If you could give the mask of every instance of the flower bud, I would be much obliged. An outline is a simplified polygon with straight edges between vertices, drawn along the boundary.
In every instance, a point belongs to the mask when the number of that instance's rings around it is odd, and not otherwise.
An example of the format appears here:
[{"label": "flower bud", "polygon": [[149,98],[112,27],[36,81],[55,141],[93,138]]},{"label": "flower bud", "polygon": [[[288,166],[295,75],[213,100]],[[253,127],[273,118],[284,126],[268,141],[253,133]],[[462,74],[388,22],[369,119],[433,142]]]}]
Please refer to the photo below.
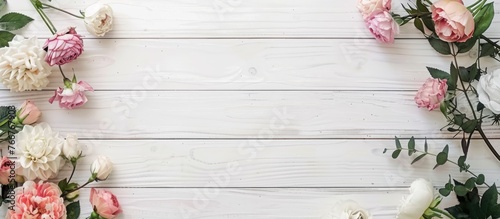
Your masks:
[{"label": "flower bud", "polygon": [[79,186],[77,183],[69,183],[65,189],[67,191],[65,192],[75,190],[76,191],[74,191],[69,193],[65,195],[64,199],[67,201],[72,202],[76,200],[79,196],[80,192],[80,190],[76,190]]},{"label": "flower bud", "polygon": [[78,140],[76,134],[68,134],[65,140],[62,148],[62,152],[65,158],[72,162],[73,163],[75,162],[81,157],[82,153],[82,149],[81,145]]},{"label": "flower bud", "polygon": [[19,109],[16,114],[16,117],[14,121],[17,124],[31,125],[32,124],[36,122],[37,122],[41,115],[41,112],[38,108],[34,103],[34,102],[28,100],[23,103]]},{"label": "flower bud", "polygon": [[106,180],[112,171],[112,164],[109,158],[104,156],[99,155],[96,160],[92,163],[91,167],[91,171],[92,175],[90,179],[91,181],[95,180],[99,181],[103,181]]}]

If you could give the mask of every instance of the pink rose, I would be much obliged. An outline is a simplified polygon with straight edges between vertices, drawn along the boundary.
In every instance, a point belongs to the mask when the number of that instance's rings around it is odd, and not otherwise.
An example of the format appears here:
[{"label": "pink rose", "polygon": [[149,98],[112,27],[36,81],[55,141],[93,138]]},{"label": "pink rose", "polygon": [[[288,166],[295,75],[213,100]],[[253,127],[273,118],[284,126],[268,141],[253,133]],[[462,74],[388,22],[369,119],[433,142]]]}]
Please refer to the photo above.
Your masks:
[{"label": "pink rose", "polygon": [[76,59],[83,51],[83,41],[80,35],[76,32],[74,27],[71,27],[63,31],[58,32],[46,41],[43,47],[47,52],[45,57],[45,61],[51,66],[56,65],[62,65],[70,62]]},{"label": "pink rose", "polygon": [[72,109],[77,108],[85,104],[88,100],[85,95],[85,91],[94,91],[92,87],[88,83],[81,81],[77,83],[71,83],[71,87],[64,87],[64,89],[60,87],[56,90],[54,96],[49,99],[50,104],[54,101],[59,101],[60,108]]},{"label": "pink rose", "polygon": [[367,18],[365,21],[366,26],[375,37],[379,41],[385,43],[393,43],[394,41],[395,34],[399,33],[399,27],[394,20],[389,12],[385,11],[381,11],[374,14]]},{"label": "pink rose", "polygon": [[20,108],[17,113],[16,121],[15,122],[19,124],[30,125],[36,122],[37,122],[41,115],[41,112],[34,103],[34,102],[28,100],[24,102]]},{"label": "pink rose", "polygon": [[93,208],[98,215],[107,219],[112,219],[122,212],[120,205],[115,195],[110,192],[103,190],[98,190],[93,188],[91,189],[90,198],[90,202],[93,207]]},{"label": "pink rose", "polygon": [[[11,167],[12,163],[11,159],[10,161],[5,155],[0,161],[0,182],[2,185],[6,185],[9,184],[10,174]],[[14,169],[11,170],[15,171]],[[15,176],[15,173],[14,174]]]},{"label": "pink rose", "polygon": [[364,19],[366,19],[372,15],[378,12],[385,11],[389,11],[391,8],[391,0],[359,0],[357,6],[359,11],[362,15]]},{"label": "pink rose", "polygon": [[446,79],[440,80],[442,79],[437,79],[429,78],[418,91],[414,99],[419,108],[426,107],[429,111],[434,109],[439,108],[440,104],[446,96],[446,92],[448,88],[447,81]]},{"label": "pink rose", "polygon": [[472,13],[466,8],[461,0],[440,0],[431,5],[432,17],[435,24],[435,31],[439,38],[444,41],[449,42],[464,42],[471,38],[473,34],[474,30],[474,19]]},{"label": "pink rose", "polygon": [[31,181],[26,181],[22,187],[15,188],[15,202],[13,210],[8,210],[6,217],[8,219],[25,219],[29,218],[38,219],[44,218],[59,219],[66,219],[66,209],[63,198],[60,197],[62,193],[58,186],[56,184],[47,182],[39,181],[38,183]]}]

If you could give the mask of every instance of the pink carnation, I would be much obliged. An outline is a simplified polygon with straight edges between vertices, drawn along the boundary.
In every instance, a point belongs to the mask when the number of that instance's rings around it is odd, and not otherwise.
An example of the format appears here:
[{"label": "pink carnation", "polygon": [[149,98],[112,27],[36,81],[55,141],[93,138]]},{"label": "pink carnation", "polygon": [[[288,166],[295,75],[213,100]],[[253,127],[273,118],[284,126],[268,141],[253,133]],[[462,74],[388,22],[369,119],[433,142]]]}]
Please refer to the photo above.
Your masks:
[{"label": "pink carnation", "polygon": [[[5,185],[9,184],[10,174],[12,162],[13,161],[9,160],[5,155],[0,161],[0,184]],[[14,170],[13,168],[12,170]]]},{"label": "pink carnation", "polygon": [[96,213],[102,217],[109,219],[112,219],[122,212],[120,205],[115,195],[108,191],[102,190],[98,190],[93,188],[91,189],[90,198],[90,202],[94,209]]},{"label": "pink carnation", "polygon": [[74,60],[82,54],[83,50],[83,41],[80,35],[76,32],[74,27],[71,27],[63,31],[58,32],[46,41],[43,47],[47,52],[45,57],[45,61],[51,66],[56,65],[62,65],[70,62]]},{"label": "pink carnation", "polygon": [[393,43],[394,41],[395,35],[399,33],[399,27],[392,17],[390,13],[386,11],[380,11],[374,14],[373,14],[364,21],[367,27],[377,40],[384,43]]},{"label": "pink carnation", "polygon": [[439,108],[440,104],[445,98],[448,87],[446,79],[439,79],[429,78],[418,91],[414,99],[419,108],[425,107],[429,110],[433,110]]},{"label": "pink carnation", "polygon": [[59,87],[55,92],[54,96],[49,99],[49,102],[52,103],[55,101],[59,101],[60,108],[71,109],[77,108],[83,106],[88,100],[85,95],[85,91],[93,91],[93,89],[87,82],[81,81],[77,83],[71,83],[71,88],[66,87],[64,88]]},{"label": "pink carnation", "polygon": [[6,219],[25,219],[29,218],[38,219],[46,218],[55,219],[66,219],[66,210],[63,198],[60,197],[62,193],[58,186],[53,183],[45,183],[42,181],[36,183],[32,181],[26,181],[22,187],[15,188],[15,204],[13,210],[8,210],[6,217]]}]

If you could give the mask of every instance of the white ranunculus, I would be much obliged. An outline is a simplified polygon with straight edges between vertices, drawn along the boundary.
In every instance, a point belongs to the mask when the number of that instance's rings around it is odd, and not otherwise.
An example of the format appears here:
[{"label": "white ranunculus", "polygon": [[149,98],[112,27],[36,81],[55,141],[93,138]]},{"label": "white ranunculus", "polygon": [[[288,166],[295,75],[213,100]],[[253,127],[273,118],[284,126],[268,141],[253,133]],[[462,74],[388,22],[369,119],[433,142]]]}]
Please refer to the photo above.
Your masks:
[{"label": "white ranunculus", "polygon": [[41,123],[34,126],[29,125],[25,125],[22,131],[19,132],[16,136],[16,149],[19,155],[19,162],[22,168],[22,173],[26,178],[28,180],[33,180],[37,178],[43,180],[55,177],[64,163],[64,159],[61,156],[61,150],[64,140],[60,137],[58,133],[52,131],[51,127],[46,123]]},{"label": "white ranunculus", "polygon": [[80,142],[79,142],[77,137],[76,134],[68,134],[65,140],[62,148],[62,152],[64,156],[65,157],[71,161],[80,158],[82,151],[82,147]]},{"label": "white ranunculus", "polygon": [[477,88],[478,96],[479,100],[485,107],[489,109],[496,114],[500,114],[500,68],[491,73],[484,75],[482,75],[479,81]]},{"label": "white ranunculus", "polygon": [[99,155],[97,158],[92,164],[91,167],[92,178],[96,178],[93,180],[97,180],[102,181],[106,180],[112,171],[113,167],[111,160],[107,157]]},{"label": "white ranunculus", "polygon": [[102,37],[103,36],[112,29],[113,23],[113,13],[112,9],[109,5],[100,3],[96,3],[91,5],[85,9],[84,18],[85,25],[87,30],[92,34],[96,36]]},{"label": "white ranunculus", "polygon": [[50,66],[44,60],[46,53],[39,44],[36,37],[25,39],[21,36],[15,36],[13,40],[10,42],[8,47],[0,48],[0,79],[3,84],[12,91],[20,92],[30,90],[39,90],[46,87],[48,85],[49,81],[47,77],[51,74]]},{"label": "white ranunculus", "polygon": [[410,191],[410,196],[405,197],[400,207],[398,212],[397,219],[420,219],[427,209],[433,202],[435,197],[434,194],[434,189],[431,183],[424,179],[416,179],[411,185],[409,189]]},{"label": "white ranunculus", "polygon": [[329,219],[370,219],[373,217],[357,203],[351,200],[345,200],[335,204],[335,205],[330,213],[327,217]]}]

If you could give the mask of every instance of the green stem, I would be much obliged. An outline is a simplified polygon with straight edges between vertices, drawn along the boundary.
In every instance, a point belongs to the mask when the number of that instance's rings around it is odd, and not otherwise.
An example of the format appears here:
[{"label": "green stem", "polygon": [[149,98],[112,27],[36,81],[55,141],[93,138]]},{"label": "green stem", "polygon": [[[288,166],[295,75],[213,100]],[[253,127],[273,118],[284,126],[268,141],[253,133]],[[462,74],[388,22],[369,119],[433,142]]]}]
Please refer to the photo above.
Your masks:
[{"label": "green stem", "polygon": [[500,154],[498,154],[498,153],[489,140],[480,126],[477,129],[487,146],[496,158],[499,162],[500,160]]},{"label": "green stem", "polygon": [[62,69],[61,65],[58,65],[58,67],[63,77],[63,81],[67,79],[69,80],[65,75]]},{"label": "green stem", "polygon": [[69,177],[67,182],[70,183],[76,169],[76,161],[74,164],[72,161],[72,171],[70,177]]},{"label": "green stem", "polygon": [[[454,64],[457,70],[459,70],[459,67],[457,59],[457,53],[455,52],[455,48],[453,44],[450,43],[451,51],[452,49],[452,54],[454,62]],[[477,117],[473,106],[467,93],[468,92],[464,92],[464,94],[471,109],[473,113],[474,119],[477,120]],[[460,73],[457,73],[458,77],[462,87],[463,88],[465,89],[465,86]]]},{"label": "green stem", "polygon": [[47,7],[50,8],[54,9],[67,14],[80,19],[84,19],[84,17],[82,16],[77,15],[62,9],[56,7],[45,3],[41,3],[42,5]]},{"label": "green stem", "polygon": [[484,40],[493,46],[498,49],[500,49],[500,45],[498,45],[498,44],[487,37],[483,35],[480,35],[480,38]]},{"label": "green stem", "polygon": [[452,219],[456,219],[456,218],[452,216],[452,215],[445,211],[438,208],[431,208],[431,210],[437,213],[444,215],[449,218]]},{"label": "green stem", "polygon": [[37,0],[30,0],[33,6],[40,16],[51,32],[53,34],[55,34],[57,31],[53,24],[52,23],[45,13],[37,6],[36,2],[40,2]]},{"label": "green stem", "polygon": [[76,191],[83,188],[89,184],[93,182],[95,182],[90,180],[88,181],[84,184],[77,188],[69,191],[64,192],[63,195],[64,196],[68,194]]}]

